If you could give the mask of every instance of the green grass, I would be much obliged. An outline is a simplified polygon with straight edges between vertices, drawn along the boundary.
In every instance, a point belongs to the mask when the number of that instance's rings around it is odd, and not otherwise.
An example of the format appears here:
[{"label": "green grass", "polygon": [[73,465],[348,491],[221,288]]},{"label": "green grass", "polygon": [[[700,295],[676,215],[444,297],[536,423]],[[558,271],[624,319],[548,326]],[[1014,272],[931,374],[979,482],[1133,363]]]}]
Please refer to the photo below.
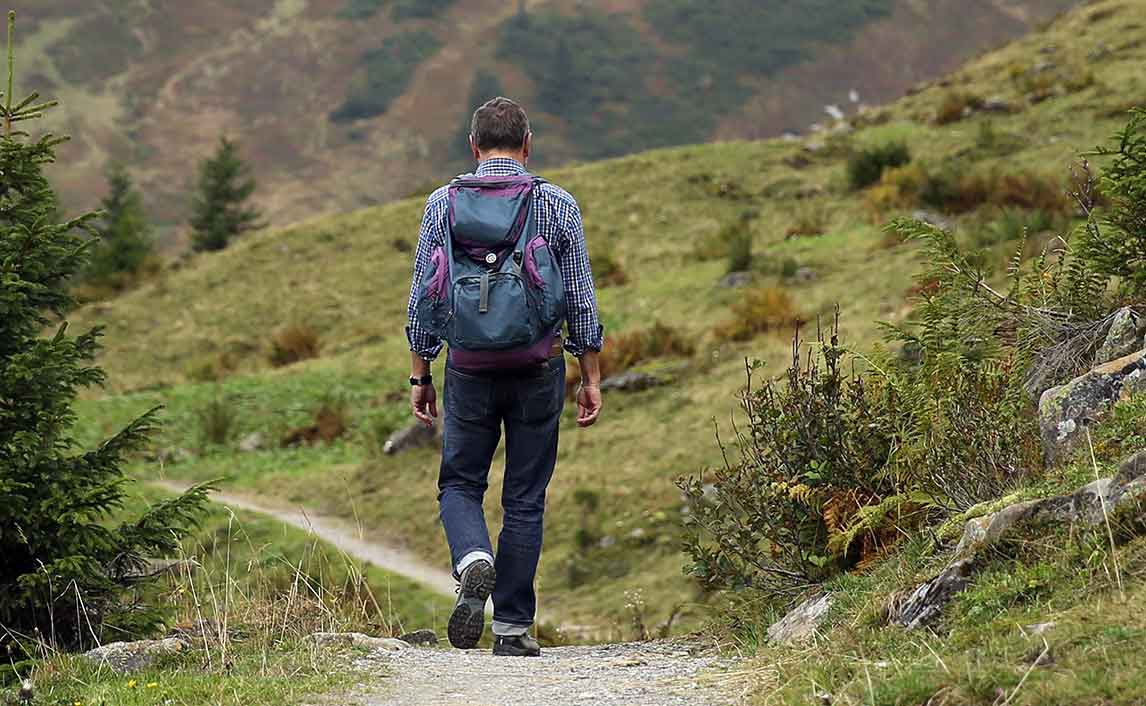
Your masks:
[{"label": "green grass", "polygon": [[[682,573],[677,520],[683,504],[672,479],[722,462],[713,434],[714,418],[728,437],[747,354],[768,361],[771,374],[780,374],[791,352],[787,334],[766,334],[744,344],[720,344],[712,334],[744,293],[715,286],[725,272],[725,261],[695,257],[695,248],[752,209],[759,215],[748,225],[758,285],[787,288],[808,321],[841,307],[843,342],[862,349],[879,338],[878,320],[902,320],[918,259],[913,247],[887,243],[879,225],[900,212],[873,213],[862,192],[851,193],[845,178],[851,151],[902,140],[918,163],[937,165],[957,160],[978,170],[1064,175],[1078,152],[1095,146],[1124,124],[1128,95],[1143,95],[1139,75],[1146,49],[1134,42],[1146,29],[1127,29],[1125,18],[1146,8],[1144,0],[1099,3],[1121,9],[1110,17],[1091,23],[1092,6],[1069,14],[1045,31],[980,59],[950,76],[960,90],[1007,99],[1021,109],[1010,115],[977,116],[939,127],[931,119],[949,89],[936,87],[866,114],[852,134],[813,138],[826,146],[813,154],[782,140],[680,147],[542,173],[577,196],[584,213],[591,254],[607,252],[624,266],[629,282],[599,292],[608,337],[664,321],[697,343],[697,353],[672,385],[632,395],[608,394],[603,419],[593,430],[576,430],[567,409],[558,468],[549,497],[545,555],[539,578],[542,620],[584,626],[584,636],[630,637],[625,591],[642,589],[656,623],[677,603],[686,604],[681,630],[701,625],[706,601]],[[353,431],[330,446],[240,454],[230,446],[205,448],[191,461],[165,467],[140,459],[137,474],[192,479],[226,476],[232,488],[305,503],[315,511],[357,518],[366,530],[401,535],[422,558],[446,565],[446,552],[435,510],[437,455],[429,450],[379,458],[367,432],[404,422],[408,364],[404,327],[411,254],[392,243],[415,239],[424,202],[412,200],[252,234],[223,253],[199,256],[189,265],[116,301],[83,309],[71,318],[74,327],[105,323],[110,388],[81,407],[82,438],[89,443],[157,402],[169,406],[161,447],[198,448],[196,410],[220,393],[244,400],[238,432],[264,431],[272,441],[306,421],[326,394],[345,397]],[[1080,62],[1099,43],[1120,48],[1094,63],[1095,83],[1032,105],[1010,74],[1033,66],[1040,47],[1054,45],[1061,65]],[[319,331],[324,357],[272,370],[266,356],[275,328],[299,321]],[[601,497],[592,521],[613,544],[577,547],[584,511],[573,499],[577,490],[590,490]],[[1023,146],[1003,154],[976,147],[981,123],[989,119],[998,134],[1023,135]],[[216,386],[188,381],[191,371],[226,355],[235,371]],[[810,211],[827,214],[821,236],[785,239],[785,233]],[[800,284],[782,279],[787,260],[812,269],[817,278]],[[496,463],[486,509],[496,532],[500,486]],[[590,580],[572,581],[568,563],[577,556],[596,568]],[[991,220],[992,213],[975,212],[951,218],[966,230]],[[990,253],[1000,273],[1010,247]],[[789,166],[797,154],[809,160],[803,167]]]}]

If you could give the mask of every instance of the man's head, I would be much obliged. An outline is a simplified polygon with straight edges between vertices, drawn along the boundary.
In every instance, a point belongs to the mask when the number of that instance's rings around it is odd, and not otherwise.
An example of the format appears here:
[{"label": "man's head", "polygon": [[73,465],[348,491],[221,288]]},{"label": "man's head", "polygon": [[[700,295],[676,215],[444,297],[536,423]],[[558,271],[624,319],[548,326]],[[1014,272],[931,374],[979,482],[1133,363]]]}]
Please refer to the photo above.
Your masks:
[{"label": "man's head", "polygon": [[522,107],[512,100],[499,96],[487,102],[476,110],[471,123],[470,142],[474,158],[480,161],[494,157],[510,157],[524,164],[530,153],[532,136],[527,115]]}]

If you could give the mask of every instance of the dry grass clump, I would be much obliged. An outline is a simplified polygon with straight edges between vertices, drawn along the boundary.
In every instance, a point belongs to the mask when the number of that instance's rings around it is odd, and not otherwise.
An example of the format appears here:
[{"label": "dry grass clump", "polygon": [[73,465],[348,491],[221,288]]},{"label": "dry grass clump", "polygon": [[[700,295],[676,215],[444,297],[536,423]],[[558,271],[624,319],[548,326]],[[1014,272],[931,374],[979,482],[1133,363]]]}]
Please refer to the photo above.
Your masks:
[{"label": "dry grass clump", "polygon": [[934,121],[935,125],[946,125],[957,122],[967,117],[975,110],[982,106],[983,101],[979,96],[959,91],[953,91],[946,94],[938,107]]},{"label": "dry grass clump", "polygon": [[628,274],[613,247],[609,247],[592,253],[591,258],[593,272],[595,283],[598,287],[603,288],[615,286],[623,286],[629,282]]},{"label": "dry grass clump", "polygon": [[816,237],[826,233],[829,225],[828,211],[816,205],[804,205],[797,210],[793,223],[785,233],[785,239],[792,239],[808,237]]},{"label": "dry grass clump", "polygon": [[746,292],[743,298],[732,304],[732,319],[717,326],[714,331],[717,338],[726,341],[747,341],[762,333],[781,331],[787,331],[799,324],[802,320],[788,292],[782,288],[769,286],[753,289]]},{"label": "dry grass clump", "polygon": [[315,413],[314,423],[308,426],[293,430],[283,438],[281,445],[285,447],[304,445],[312,445],[319,442],[330,443],[344,436],[350,430],[350,419],[348,405],[344,399],[324,399]]},{"label": "dry grass clump", "polygon": [[[682,357],[691,357],[695,352],[695,344],[684,332],[656,321],[651,327],[633,331],[608,338],[600,357],[601,374],[603,379],[623,372],[647,361],[663,358]],[[580,371],[575,361],[567,367],[566,382],[566,392],[571,395],[575,392],[580,380]]]},{"label": "dry grass clump", "polygon": [[320,355],[321,343],[319,334],[310,326],[306,324],[291,324],[277,331],[272,338],[269,360],[274,367],[282,367],[306,360],[316,358]]}]

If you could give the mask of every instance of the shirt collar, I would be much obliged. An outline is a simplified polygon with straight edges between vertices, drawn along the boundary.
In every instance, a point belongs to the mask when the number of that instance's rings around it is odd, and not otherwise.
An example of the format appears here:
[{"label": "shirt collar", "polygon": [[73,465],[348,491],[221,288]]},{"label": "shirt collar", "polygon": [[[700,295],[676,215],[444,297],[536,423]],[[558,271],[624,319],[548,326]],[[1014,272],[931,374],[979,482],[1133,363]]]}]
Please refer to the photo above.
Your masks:
[{"label": "shirt collar", "polygon": [[521,175],[526,173],[525,167],[514,159],[502,157],[496,157],[485,160],[477,166],[476,173],[479,176],[514,176]]}]

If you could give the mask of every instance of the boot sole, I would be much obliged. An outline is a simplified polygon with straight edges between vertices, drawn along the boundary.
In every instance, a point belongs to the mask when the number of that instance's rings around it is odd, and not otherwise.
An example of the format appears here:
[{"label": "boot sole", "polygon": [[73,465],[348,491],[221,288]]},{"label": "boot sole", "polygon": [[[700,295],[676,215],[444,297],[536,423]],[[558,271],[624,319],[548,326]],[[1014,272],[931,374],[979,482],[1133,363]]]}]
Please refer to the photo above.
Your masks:
[{"label": "boot sole", "polygon": [[447,633],[450,644],[459,649],[471,649],[477,646],[484,632],[485,622],[485,605],[494,588],[496,577],[493,567],[485,563],[484,567],[479,565],[466,573],[457,603],[448,623]]}]

